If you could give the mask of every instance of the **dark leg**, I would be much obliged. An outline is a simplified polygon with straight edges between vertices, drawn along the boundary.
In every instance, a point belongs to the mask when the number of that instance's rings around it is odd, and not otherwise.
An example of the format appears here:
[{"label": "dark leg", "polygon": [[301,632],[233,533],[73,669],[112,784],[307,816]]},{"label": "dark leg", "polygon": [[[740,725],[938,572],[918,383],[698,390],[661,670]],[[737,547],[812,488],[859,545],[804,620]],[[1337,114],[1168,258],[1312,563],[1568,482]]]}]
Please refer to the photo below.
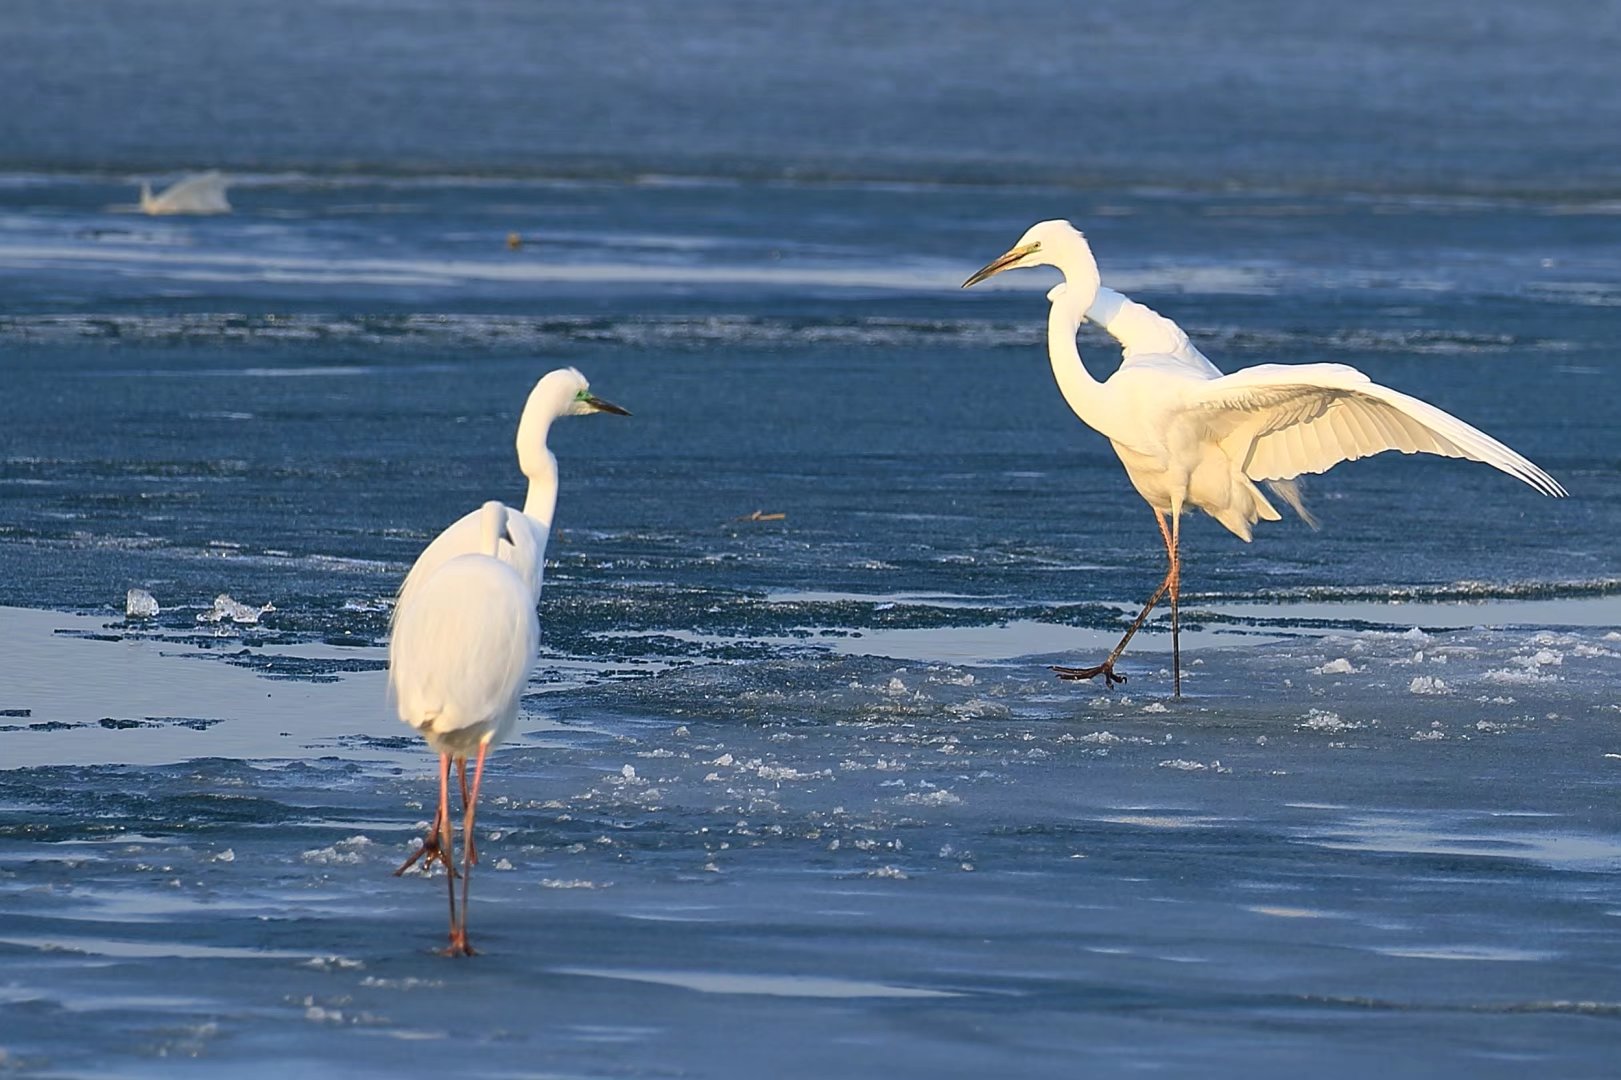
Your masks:
[{"label": "dark leg", "polygon": [[1163,513],[1155,509],[1155,516],[1170,556],[1171,566],[1165,578],[1144,606],[1123,637],[1103,663],[1087,668],[1053,666],[1052,670],[1064,681],[1077,681],[1093,678],[1099,675],[1104,676],[1107,686],[1127,682],[1126,677],[1115,673],[1113,668],[1129,642],[1161,599],[1172,587],[1177,568],[1174,540]]},{"label": "dark leg", "polygon": [[464,841],[464,857],[462,879],[462,908],[460,925],[452,928],[450,944],[446,951],[447,955],[476,955],[468,940],[466,924],[469,907],[470,878],[473,861],[470,855],[477,801],[488,743],[481,742],[478,750],[470,799],[466,801],[463,831]]}]

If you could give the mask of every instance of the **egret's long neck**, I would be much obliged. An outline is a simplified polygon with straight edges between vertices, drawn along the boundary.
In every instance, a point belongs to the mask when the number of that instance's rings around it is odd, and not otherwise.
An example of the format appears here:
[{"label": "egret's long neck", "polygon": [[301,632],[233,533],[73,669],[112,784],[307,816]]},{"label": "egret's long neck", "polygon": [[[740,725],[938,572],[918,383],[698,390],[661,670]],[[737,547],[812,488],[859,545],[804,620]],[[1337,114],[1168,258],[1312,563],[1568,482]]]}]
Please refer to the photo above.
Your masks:
[{"label": "egret's long neck", "polygon": [[517,445],[520,468],[530,481],[523,509],[524,514],[542,524],[549,532],[554,518],[558,481],[556,460],[546,445],[552,418],[548,416],[543,419],[532,417],[526,412],[519,425]]},{"label": "egret's long neck", "polygon": [[1053,264],[1064,274],[1065,286],[1057,295],[1049,294],[1052,301],[1048,325],[1048,352],[1054,376],[1066,401],[1077,416],[1094,429],[1107,434],[1107,421],[1100,398],[1101,384],[1086,370],[1077,348],[1076,335],[1100,289],[1101,279],[1096,261],[1084,239],[1075,234],[1073,244],[1055,253]]},{"label": "egret's long neck", "polygon": [[1084,317],[1090,295],[1078,295],[1074,287],[1065,289],[1053,298],[1048,320],[1048,353],[1054,377],[1066,401],[1077,416],[1094,429],[1107,434],[1107,420],[1100,397],[1101,384],[1086,370],[1077,348],[1076,335]]}]

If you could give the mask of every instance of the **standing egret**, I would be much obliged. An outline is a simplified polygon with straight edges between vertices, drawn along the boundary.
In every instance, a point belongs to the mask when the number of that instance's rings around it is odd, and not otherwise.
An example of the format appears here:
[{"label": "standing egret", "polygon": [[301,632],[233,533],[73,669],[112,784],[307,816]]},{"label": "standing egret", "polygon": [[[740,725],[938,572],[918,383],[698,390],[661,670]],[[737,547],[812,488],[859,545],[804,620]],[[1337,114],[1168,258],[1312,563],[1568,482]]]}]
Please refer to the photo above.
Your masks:
[{"label": "standing egret", "polygon": [[[443,574],[467,558],[482,560],[486,579],[496,579],[487,566],[492,560],[506,568],[520,584],[531,620],[542,588],[544,560],[557,498],[557,464],[546,443],[551,424],[557,417],[602,412],[629,415],[627,410],[591,395],[586,379],[574,368],[554,370],[540,379],[530,394],[518,426],[517,448],[520,466],[531,482],[522,512],[493,502],[460,518],[438,535],[418,557],[399,590],[391,620],[389,694],[402,720],[423,731],[441,755],[441,788],[447,787],[450,758],[456,759],[463,805],[467,814],[464,839],[468,867],[478,860],[470,825],[485,751],[510,731],[523,684],[520,680],[510,716],[491,727],[478,744],[474,783],[470,793],[466,775],[466,751],[456,752],[431,734],[434,717],[421,710],[432,706],[433,693],[420,693],[421,687],[463,680],[470,695],[486,691],[499,673],[499,650],[484,660],[477,651],[454,652],[456,641],[479,611],[454,608]],[[450,877],[454,877],[453,853],[445,843],[450,833],[447,797],[442,789],[440,804],[422,845],[394,873],[402,874],[420,859],[443,862]],[[458,940],[452,895],[452,953],[467,953],[464,923]],[[501,509],[500,528],[492,530],[491,506]],[[457,570],[453,582],[467,575],[466,568]]]},{"label": "standing egret", "polygon": [[[528,397],[517,428],[516,447],[520,468],[530,482],[521,514],[512,514],[500,543],[498,557],[512,565],[525,580],[534,603],[538,601],[543,582],[544,557],[554,516],[557,496],[557,463],[547,444],[550,428],[556,418],[602,412],[629,416],[628,410],[590,394],[589,383],[576,368],[561,368],[548,373],[538,380]],[[390,622],[396,623],[424,582],[436,569],[455,556],[482,551],[480,511],[474,509],[441,532],[418,557],[399,589]],[[395,872],[402,873],[418,858],[430,853],[439,828],[436,821],[424,846]],[[464,761],[459,763],[459,781],[464,803],[468,792]]]},{"label": "standing egret", "polygon": [[[1393,449],[1463,458],[1489,464],[1550,496],[1565,496],[1563,487],[1539,467],[1493,438],[1430,404],[1377,384],[1356,369],[1341,364],[1257,365],[1226,376],[1196,349],[1176,323],[1104,286],[1088,242],[1068,221],[1052,220],[1032,225],[1015,246],[967,278],[964,289],[1004,270],[1049,265],[1063,273],[1064,282],[1049,292],[1048,352],[1054,376],[1067,403],[1082,421],[1110,440],[1136,490],[1152,507],[1169,556],[1168,573],[1107,659],[1092,667],[1053,667],[1062,679],[1081,680],[1103,675],[1108,686],[1126,679],[1113,666],[1153,608],[1168,591],[1172,609],[1174,693],[1180,695],[1179,600],[1179,521],[1187,505],[1203,510],[1247,543],[1255,521],[1281,519],[1256,482],[1262,482],[1311,523],[1292,480],[1352,460]],[[1075,334],[1089,317],[1122,344],[1122,362],[1114,374],[1100,384],[1083,367]]]},{"label": "standing egret", "polygon": [[[439,755],[440,794],[434,829],[419,853],[444,862],[449,893],[450,931],[446,955],[472,955],[466,925],[471,868],[477,856],[471,839],[486,752],[512,732],[528,676],[538,652],[539,622],[528,583],[513,566],[496,555],[503,539],[510,543],[509,522],[519,514],[494,500],[474,511],[480,535],[478,551],[453,557],[438,567],[423,581],[413,602],[395,621],[389,645],[389,695],[401,720],[415,728]],[[464,792],[462,891],[460,919],[456,904],[453,830],[449,813],[449,767],[454,758],[464,770],[468,754],[477,754],[471,793]]]}]

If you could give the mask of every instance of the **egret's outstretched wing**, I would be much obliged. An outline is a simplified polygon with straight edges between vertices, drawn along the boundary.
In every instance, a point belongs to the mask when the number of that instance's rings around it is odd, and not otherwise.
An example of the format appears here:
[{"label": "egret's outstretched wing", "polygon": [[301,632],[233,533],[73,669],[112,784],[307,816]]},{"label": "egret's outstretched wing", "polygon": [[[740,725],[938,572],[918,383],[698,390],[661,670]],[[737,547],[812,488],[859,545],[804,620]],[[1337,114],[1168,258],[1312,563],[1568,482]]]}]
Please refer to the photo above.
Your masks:
[{"label": "egret's outstretched wing", "polygon": [[1356,369],[1336,364],[1260,365],[1187,388],[1189,410],[1211,426],[1229,455],[1252,480],[1286,480],[1303,474],[1324,472],[1335,464],[1395,449],[1405,453],[1429,453],[1478,461],[1510,474],[1549,496],[1565,496],[1563,487],[1534,463],[1476,428],[1427,403],[1375,383]]},{"label": "egret's outstretched wing", "polygon": [[[391,619],[391,625],[397,625],[401,613],[433,572],[452,559],[462,555],[480,553],[483,541],[482,507],[469,512],[441,532],[419,556],[400,587]],[[537,600],[542,586],[545,550],[548,538],[546,531],[540,524],[520,511],[507,506],[507,535],[512,539],[501,539],[498,558],[514,568],[528,587],[532,600]]]}]

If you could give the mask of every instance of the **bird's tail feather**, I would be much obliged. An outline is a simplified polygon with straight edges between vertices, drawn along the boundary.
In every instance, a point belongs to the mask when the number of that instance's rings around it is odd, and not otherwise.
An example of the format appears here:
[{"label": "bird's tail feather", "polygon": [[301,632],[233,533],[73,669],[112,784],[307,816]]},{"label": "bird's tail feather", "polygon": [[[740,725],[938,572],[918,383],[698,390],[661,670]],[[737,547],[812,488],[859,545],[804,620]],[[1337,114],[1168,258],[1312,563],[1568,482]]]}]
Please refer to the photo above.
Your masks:
[{"label": "bird's tail feather", "polygon": [[1272,493],[1280,498],[1310,527],[1315,530],[1319,528],[1318,519],[1304,506],[1298,481],[1293,479],[1265,481],[1266,485]]}]

